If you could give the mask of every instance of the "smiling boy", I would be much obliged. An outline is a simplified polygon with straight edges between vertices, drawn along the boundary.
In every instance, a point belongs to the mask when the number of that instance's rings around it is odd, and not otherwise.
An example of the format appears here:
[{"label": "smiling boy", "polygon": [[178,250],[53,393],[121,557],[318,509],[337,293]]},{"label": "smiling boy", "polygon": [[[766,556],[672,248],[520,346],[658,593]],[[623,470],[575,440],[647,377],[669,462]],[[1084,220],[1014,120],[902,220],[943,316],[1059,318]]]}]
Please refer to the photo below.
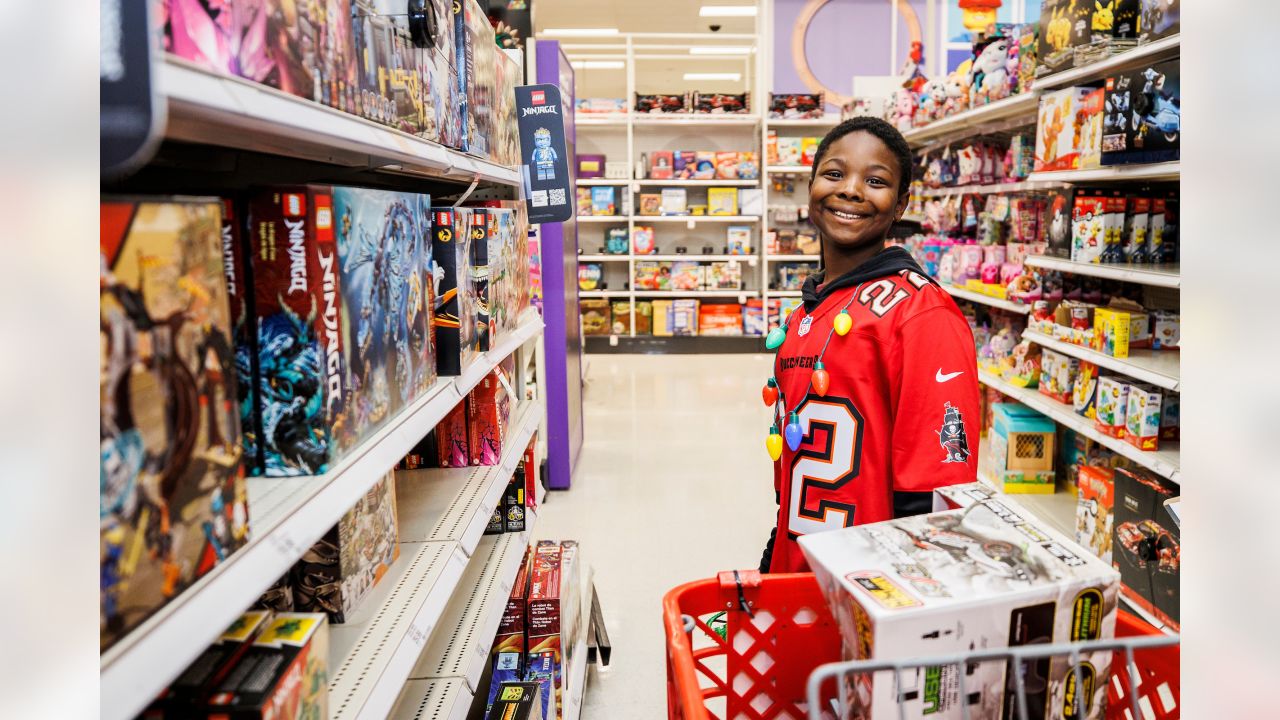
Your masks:
[{"label": "smiling boy", "polygon": [[808,569],[796,540],[798,536],[930,511],[932,489],[976,479],[979,408],[975,350],[969,326],[949,295],[927,276],[903,248],[886,246],[886,236],[907,207],[912,155],[902,135],[884,120],[859,116],[841,123],[824,138],[817,151],[810,182],[809,217],[821,236],[823,269],[803,286],[803,304],[785,320],[785,338],[778,350],[774,371],[779,398],[775,406],[779,427],[796,422],[795,447],[785,442],[774,469],[779,505],[778,523],[760,564],[763,572],[800,572]]}]

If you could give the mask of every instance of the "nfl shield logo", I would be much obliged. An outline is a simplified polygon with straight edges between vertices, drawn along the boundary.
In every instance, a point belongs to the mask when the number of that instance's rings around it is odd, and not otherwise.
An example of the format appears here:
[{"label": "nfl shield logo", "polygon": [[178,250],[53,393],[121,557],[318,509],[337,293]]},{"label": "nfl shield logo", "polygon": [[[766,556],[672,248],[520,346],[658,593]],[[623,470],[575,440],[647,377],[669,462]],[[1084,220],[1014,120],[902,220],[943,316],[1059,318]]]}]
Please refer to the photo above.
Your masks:
[{"label": "nfl shield logo", "polygon": [[798,336],[803,337],[809,333],[813,320],[812,316],[806,316],[801,322],[798,331]]}]

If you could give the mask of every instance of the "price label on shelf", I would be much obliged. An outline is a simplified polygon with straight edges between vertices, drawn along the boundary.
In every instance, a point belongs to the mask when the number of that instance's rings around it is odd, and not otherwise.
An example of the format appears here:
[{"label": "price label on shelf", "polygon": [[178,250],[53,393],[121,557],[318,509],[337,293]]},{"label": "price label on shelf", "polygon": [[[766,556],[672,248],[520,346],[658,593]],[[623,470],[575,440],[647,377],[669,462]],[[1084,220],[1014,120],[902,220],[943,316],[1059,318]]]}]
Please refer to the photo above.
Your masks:
[{"label": "price label on shelf", "polygon": [[291,560],[298,559],[306,549],[292,535],[287,529],[282,528],[268,536],[268,541],[276,550],[281,555]]},{"label": "price label on shelf", "polygon": [[406,633],[406,637],[413,646],[421,649],[425,644],[431,633],[434,628],[434,623],[421,623],[423,624],[413,623]]}]

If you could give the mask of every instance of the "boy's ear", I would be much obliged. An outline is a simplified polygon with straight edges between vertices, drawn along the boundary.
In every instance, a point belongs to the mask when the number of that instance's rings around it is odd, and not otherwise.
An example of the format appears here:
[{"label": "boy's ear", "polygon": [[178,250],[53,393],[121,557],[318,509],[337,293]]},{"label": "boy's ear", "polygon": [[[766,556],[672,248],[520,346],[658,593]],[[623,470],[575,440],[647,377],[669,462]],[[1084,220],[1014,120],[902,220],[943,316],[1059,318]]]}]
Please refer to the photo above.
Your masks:
[{"label": "boy's ear", "polygon": [[899,220],[901,219],[910,200],[910,190],[905,194],[901,195],[898,199],[895,208],[895,220]]}]

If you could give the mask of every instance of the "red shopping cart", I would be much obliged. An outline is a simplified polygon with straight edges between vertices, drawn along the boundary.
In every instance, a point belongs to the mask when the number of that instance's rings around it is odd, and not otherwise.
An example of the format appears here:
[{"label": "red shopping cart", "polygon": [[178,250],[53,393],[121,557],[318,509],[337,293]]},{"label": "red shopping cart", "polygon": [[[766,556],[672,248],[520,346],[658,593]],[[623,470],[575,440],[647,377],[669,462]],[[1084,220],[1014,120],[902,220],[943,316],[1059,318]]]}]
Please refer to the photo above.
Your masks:
[{"label": "red shopping cart", "polygon": [[[709,720],[713,718],[756,720],[819,718],[822,714],[806,705],[806,682],[817,667],[840,660],[840,634],[812,573],[766,575],[753,570],[722,572],[717,578],[691,582],[672,589],[664,598],[664,625],[667,643],[668,720]],[[1179,647],[1173,646],[1133,650],[1134,664],[1130,666],[1124,652],[1117,652],[1108,689],[1107,720],[1139,720],[1130,709],[1135,701],[1144,720],[1173,720],[1179,717]],[[1162,633],[1122,610],[1118,615],[1116,638],[1132,638]],[[824,707],[836,693],[836,675],[826,677],[821,696]],[[1129,667],[1135,668],[1138,678],[1131,677]]]}]

